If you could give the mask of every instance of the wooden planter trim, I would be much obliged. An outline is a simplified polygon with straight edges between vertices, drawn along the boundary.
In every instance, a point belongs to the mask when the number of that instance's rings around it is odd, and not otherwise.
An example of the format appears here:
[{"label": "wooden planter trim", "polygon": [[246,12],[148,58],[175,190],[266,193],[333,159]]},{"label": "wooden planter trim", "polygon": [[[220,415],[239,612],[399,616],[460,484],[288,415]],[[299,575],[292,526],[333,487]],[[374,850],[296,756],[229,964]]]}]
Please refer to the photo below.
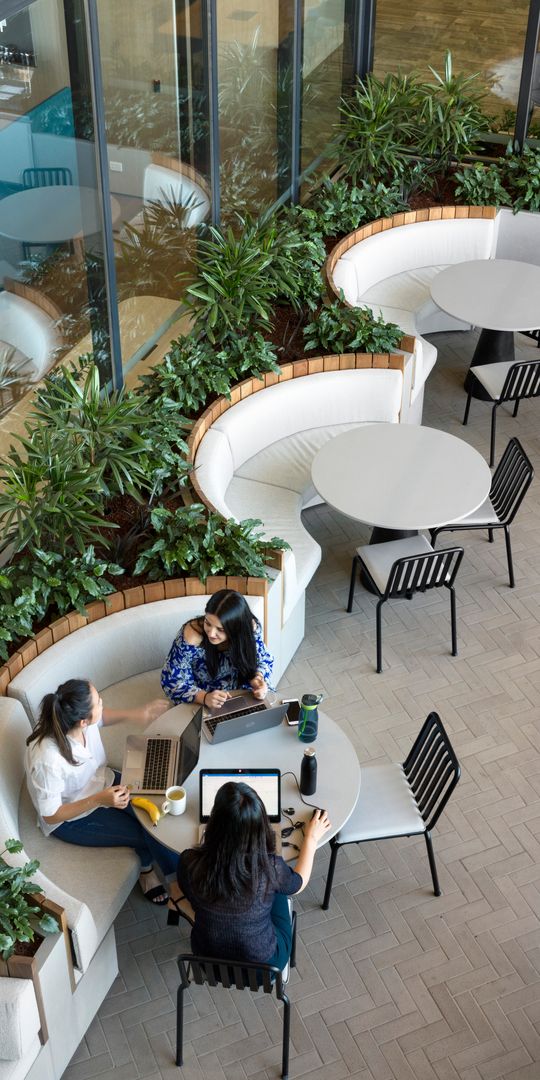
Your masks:
[{"label": "wooden planter trim", "polygon": [[340,257],[353,247],[368,238],[376,234],[393,228],[437,220],[470,219],[494,219],[498,209],[494,206],[453,206],[434,207],[396,214],[386,218],[381,218],[360,227],[346,236],[332,249],[324,263],[322,272],[329,292],[341,300],[340,291],[335,285],[333,279],[333,272]]},{"label": "wooden planter trim", "polygon": [[[348,353],[340,355],[327,355],[293,361],[283,365],[279,374],[275,372],[266,373],[261,380],[250,378],[231,388],[230,400],[222,396],[204,411],[192,427],[188,440],[188,460],[191,464],[190,481],[199,500],[211,511],[218,512],[206,497],[198,484],[194,464],[197,450],[203,438],[218,418],[240,401],[268,387],[297,378],[301,378],[323,372],[343,370],[376,368],[400,370],[404,372],[406,360],[402,353],[382,354]],[[400,346],[404,353],[412,353],[414,349],[415,339],[409,335],[401,339]],[[283,552],[276,552],[277,566],[281,567]]]},{"label": "wooden planter trim", "polygon": [[[48,1040],[48,1030],[46,1020],[46,1016],[39,976],[39,948],[33,956],[19,955],[15,954],[6,961],[0,960],[0,976],[22,979],[32,979],[40,1021],[39,1039],[43,1046]],[[64,909],[40,894],[31,895],[31,900],[40,908],[42,912],[50,915],[56,920],[59,932],[63,933],[72,991],[76,988],[74,977],[68,928]]]},{"label": "wooden planter trim", "polygon": [[246,596],[260,596],[265,600],[264,637],[267,637],[267,606],[268,580],[263,578],[232,576],[210,576],[204,581],[197,578],[176,578],[142,585],[115,592],[86,606],[86,614],[82,615],[77,612],[69,612],[26,641],[0,669],[0,696],[5,696],[11,680],[39,655],[59,640],[89,624],[122,610],[161,600],[187,596],[212,594],[224,588],[230,588]]}]

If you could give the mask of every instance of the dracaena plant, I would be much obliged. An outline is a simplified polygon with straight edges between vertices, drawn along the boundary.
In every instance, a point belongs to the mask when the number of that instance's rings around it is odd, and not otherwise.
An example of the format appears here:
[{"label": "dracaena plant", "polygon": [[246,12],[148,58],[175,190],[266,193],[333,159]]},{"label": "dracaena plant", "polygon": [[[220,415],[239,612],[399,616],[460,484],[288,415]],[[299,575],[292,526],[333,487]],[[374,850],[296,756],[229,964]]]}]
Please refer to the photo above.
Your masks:
[{"label": "dracaena plant", "polygon": [[383,354],[395,350],[403,336],[403,332],[396,324],[386,323],[382,317],[374,316],[369,308],[350,308],[338,300],[322,307],[314,318],[306,327],[304,333],[306,349],[340,354],[355,351]]},{"label": "dracaena plant", "polygon": [[387,74],[383,80],[369,74],[364,80],[358,79],[352,94],[342,101],[340,108],[341,120],[339,129],[341,137],[340,158],[349,176],[355,181],[369,178],[391,185],[399,181],[408,160],[418,141],[418,128],[417,115],[420,99],[416,76],[397,74]]},{"label": "dracaena plant", "polygon": [[156,507],[151,514],[151,523],[155,536],[140,555],[135,568],[135,574],[146,573],[151,580],[185,574],[192,575],[204,580],[212,575],[266,576],[265,558],[272,549],[289,547],[285,542],[276,538],[267,539],[256,529],[263,523],[252,518],[239,523],[209,511],[201,504],[192,504],[172,511],[164,507]]},{"label": "dracaena plant", "polygon": [[441,172],[446,172],[452,162],[476,151],[481,131],[487,129],[488,121],[482,108],[486,90],[478,82],[478,74],[466,75],[462,73],[454,74],[451,53],[448,49],[445,56],[445,65],[443,75],[430,67],[435,82],[421,84],[420,89],[421,98],[418,113],[419,128],[418,151],[422,156],[433,159],[435,167]]},{"label": "dracaena plant", "polygon": [[58,932],[58,924],[51,915],[43,914],[31,896],[40,891],[32,879],[40,864],[38,860],[31,860],[20,866],[11,866],[4,858],[4,854],[19,854],[23,849],[23,844],[17,839],[4,840],[5,848],[0,854],[0,955],[5,962],[12,956],[17,944],[32,942],[37,932],[42,935]]}]

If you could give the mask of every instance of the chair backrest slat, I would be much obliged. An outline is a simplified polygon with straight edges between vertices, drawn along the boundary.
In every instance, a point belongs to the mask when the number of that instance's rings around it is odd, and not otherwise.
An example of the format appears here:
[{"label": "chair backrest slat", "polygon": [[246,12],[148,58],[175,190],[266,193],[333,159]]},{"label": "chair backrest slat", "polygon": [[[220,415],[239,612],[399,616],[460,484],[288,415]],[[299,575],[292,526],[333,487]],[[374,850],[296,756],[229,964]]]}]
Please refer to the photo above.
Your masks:
[{"label": "chair backrest slat", "polygon": [[52,186],[71,186],[73,182],[72,173],[68,167],[58,167],[43,167],[27,168],[23,170],[22,179],[24,188],[34,188]]},{"label": "chair backrest slat", "polygon": [[533,467],[518,439],[513,437],[509,442],[494,473],[490,493],[491,502],[500,521],[507,524],[511,524],[532,481],[534,474]]},{"label": "chair backrest slat", "polygon": [[536,360],[513,364],[507,375],[498,402],[510,401],[540,396],[540,361]]},{"label": "chair backrest slat", "polygon": [[442,549],[413,556],[408,556],[397,560],[393,565],[389,575],[384,595],[385,599],[402,597],[417,591],[425,591],[432,588],[452,587],[463,555],[463,548]]},{"label": "chair backrest slat", "polygon": [[404,772],[428,830],[432,829],[441,813],[460,777],[460,768],[457,758],[438,715],[434,712],[429,714],[403,766]]},{"label": "chair backrest slat", "polygon": [[214,987],[220,984],[226,988],[248,989],[256,993],[262,989],[264,993],[270,994],[274,992],[280,1000],[283,996],[283,977],[280,969],[272,965],[245,961],[241,962],[197,956],[190,954],[182,954],[177,959],[182,986],[185,990],[191,981],[199,985],[207,984]]}]

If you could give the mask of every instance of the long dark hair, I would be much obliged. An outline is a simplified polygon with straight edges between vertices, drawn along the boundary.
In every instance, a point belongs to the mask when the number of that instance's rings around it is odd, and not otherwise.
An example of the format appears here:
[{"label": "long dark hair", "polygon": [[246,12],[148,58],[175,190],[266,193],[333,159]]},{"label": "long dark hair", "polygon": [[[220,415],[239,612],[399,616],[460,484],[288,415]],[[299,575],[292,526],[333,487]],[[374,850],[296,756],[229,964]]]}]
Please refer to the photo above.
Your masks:
[{"label": "long dark hair", "polygon": [[45,695],[41,704],[39,720],[26,742],[29,746],[34,740],[39,742],[48,736],[55,741],[61,754],[70,765],[80,764],[74,759],[68,737],[69,732],[83,720],[90,717],[92,710],[92,701],[91,684],[85,679],[70,679],[59,686],[56,692]]},{"label": "long dark hair", "polygon": [[[248,682],[255,677],[257,669],[257,653],[252,623],[258,623],[244,597],[234,590],[224,589],[218,591],[211,596],[206,606],[205,613],[214,615],[219,619],[227,636],[226,649],[232,664],[238,672],[242,682]],[[206,663],[209,674],[213,678],[217,675],[220,663],[220,654],[225,650],[220,650],[218,646],[212,644],[202,629]]]},{"label": "long dark hair", "polygon": [[190,878],[195,893],[204,901],[224,901],[241,896],[255,895],[262,880],[265,884],[265,891],[271,888],[275,880],[275,872],[269,856],[275,851],[275,839],[263,804],[256,792],[245,783],[228,782],[223,785],[217,793],[201,847],[191,850],[189,858]]}]

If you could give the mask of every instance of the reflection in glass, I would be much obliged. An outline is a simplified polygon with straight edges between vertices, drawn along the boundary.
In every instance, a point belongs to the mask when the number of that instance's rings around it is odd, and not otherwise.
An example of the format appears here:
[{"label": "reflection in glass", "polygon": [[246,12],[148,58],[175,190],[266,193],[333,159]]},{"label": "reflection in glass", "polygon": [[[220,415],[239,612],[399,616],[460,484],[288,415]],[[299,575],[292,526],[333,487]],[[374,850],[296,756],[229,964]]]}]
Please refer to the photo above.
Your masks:
[{"label": "reflection in glass", "polygon": [[[35,386],[57,361],[71,352],[95,351],[105,377],[110,379],[110,359],[102,259],[101,214],[97,191],[93,129],[82,3],[75,2],[65,9],[53,0],[35,0],[23,13],[8,17],[0,63],[0,412],[6,412],[29,387]],[[71,65],[68,61],[68,41],[71,52]]]},{"label": "reflection in glass", "polygon": [[306,168],[320,155],[335,132],[339,105],[343,91],[344,79],[351,78],[351,67],[347,49],[345,19],[345,0],[306,0],[304,7],[303,54],[302,77],[302,169]]}]

